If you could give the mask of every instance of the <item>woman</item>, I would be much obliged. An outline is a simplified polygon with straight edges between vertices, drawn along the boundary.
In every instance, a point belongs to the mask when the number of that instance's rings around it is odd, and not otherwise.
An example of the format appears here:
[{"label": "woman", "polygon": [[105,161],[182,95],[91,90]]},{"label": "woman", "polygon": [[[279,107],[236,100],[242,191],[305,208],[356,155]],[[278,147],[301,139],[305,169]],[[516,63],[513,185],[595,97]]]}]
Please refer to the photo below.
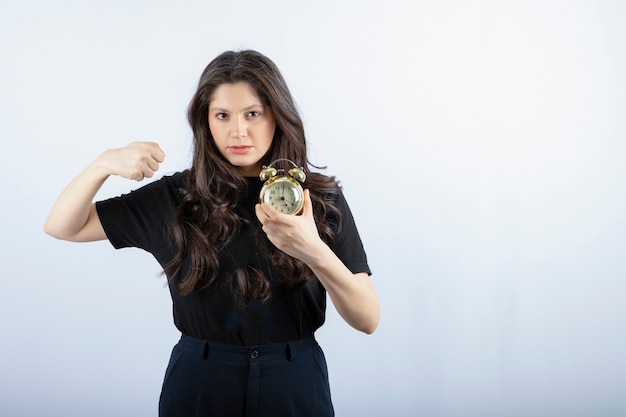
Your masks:
[{"label": "woman", "polygon": [[[191,169],[163,178],[123,196],[93,203],[94,196],[110,174],[139,181],[153,176],[166,156],[157,143],[138,142],[104,152],[70,183],[55,202],[43,230],[56,238],[81,242],[108,239],[115,248],[139,247],[153,254],[166,273],[173,302],[174,322],[183,335],[173,351],[165,376],[159,406],[160,416],[332,416],[333,412],[325,359],[313,333],[324,323],[326,292],[345,321],[364,333],[373,333],[379,321],[379,301],[369,278],[370,270],[353,218],[335,179],[310,171],[302,122],[283,77],[273,62],[256,51],[226,52],[214,59],[204,71],[187,113],[194,135],[194,153]],[[306,174],[304,206],[300,215],[283,214],[258,201],[262,184],[258,176],[262,168],[281,158],[295,162]]]}]

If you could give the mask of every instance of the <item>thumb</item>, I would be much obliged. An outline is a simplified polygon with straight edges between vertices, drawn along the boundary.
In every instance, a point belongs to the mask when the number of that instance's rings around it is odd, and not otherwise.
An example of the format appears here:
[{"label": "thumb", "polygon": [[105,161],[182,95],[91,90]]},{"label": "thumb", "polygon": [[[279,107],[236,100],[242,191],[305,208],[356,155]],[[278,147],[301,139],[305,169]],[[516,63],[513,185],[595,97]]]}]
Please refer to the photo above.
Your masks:
[{"label": "thumb", "polygon": [[313,209],[312,202],[309,189],[305,189],[304,192],[304,202],[303,207],[302,216],[309,217],[313,218]]}]

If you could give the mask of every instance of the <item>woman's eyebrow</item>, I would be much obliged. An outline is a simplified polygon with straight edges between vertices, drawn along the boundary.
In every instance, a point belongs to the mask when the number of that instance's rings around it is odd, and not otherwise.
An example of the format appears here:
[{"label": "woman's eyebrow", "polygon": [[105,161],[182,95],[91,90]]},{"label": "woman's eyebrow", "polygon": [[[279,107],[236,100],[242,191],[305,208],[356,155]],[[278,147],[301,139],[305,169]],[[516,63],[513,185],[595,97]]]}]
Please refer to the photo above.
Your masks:
[{"label": "woman's eyebrow", "polygon": [[[260,107],[263,108],[264,106],[263,104],[259,103],[254,103],[256,104],[252,104],[242,109],[241,111],[245,111]],[[214,107],[212,107],[208,110],[213,111],[218,111],[225,112],[229,112],[230,110],[220,107],[216,106]]]}]

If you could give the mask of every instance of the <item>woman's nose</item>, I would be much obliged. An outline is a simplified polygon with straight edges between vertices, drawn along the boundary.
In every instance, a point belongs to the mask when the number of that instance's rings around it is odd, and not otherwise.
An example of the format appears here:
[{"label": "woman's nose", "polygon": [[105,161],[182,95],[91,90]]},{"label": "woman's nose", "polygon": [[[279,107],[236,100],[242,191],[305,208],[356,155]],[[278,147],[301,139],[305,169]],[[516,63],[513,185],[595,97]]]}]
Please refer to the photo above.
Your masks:
[{"label": "woman's nose", "polygon": [[232,137],[235,138],[242,138],[246,136],[247,134],[247,130],[246,121],[243,119],[239,117],[235,117],[234,119],[233,117]]}]

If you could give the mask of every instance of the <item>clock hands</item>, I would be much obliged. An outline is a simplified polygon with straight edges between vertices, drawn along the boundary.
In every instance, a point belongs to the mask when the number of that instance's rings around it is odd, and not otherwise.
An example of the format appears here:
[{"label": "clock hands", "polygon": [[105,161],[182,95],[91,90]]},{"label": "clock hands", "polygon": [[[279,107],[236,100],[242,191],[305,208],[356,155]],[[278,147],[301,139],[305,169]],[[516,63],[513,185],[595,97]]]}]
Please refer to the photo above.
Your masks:
[{"label": "clock hands", "polygon": [[280,186],[281,190],[281,196],[279,197],[280,199],[284,204],[287,209],[290,205],[293,206],[294,204],[294,202],[290,200],[288,200],[285,196],[285,188],[284,184]]}]

